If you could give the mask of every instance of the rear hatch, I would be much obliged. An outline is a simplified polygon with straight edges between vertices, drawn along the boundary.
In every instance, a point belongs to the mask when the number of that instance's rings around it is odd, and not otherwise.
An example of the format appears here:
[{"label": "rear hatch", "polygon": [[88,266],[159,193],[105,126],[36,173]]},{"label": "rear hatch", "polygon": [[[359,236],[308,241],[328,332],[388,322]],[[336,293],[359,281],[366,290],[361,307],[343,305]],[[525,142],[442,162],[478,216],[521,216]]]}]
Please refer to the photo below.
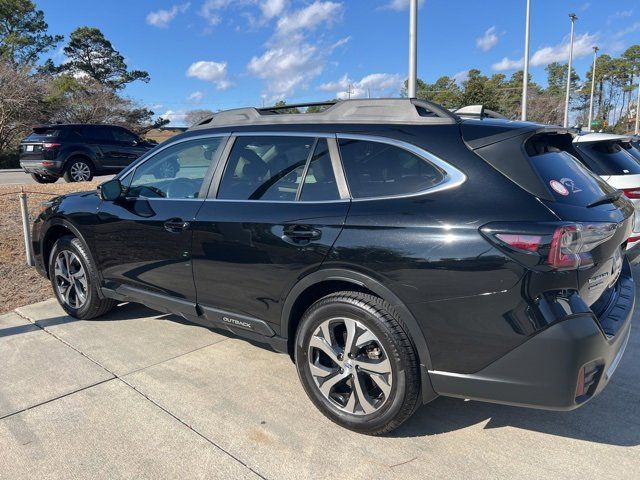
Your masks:
[{"label": "rear hatch", "polygon": [[65,131],[62,127],[50,126],[43,126],[41,127],[33,127],[33,131],[25,139],[21,141],[19,148],[20,159],[25,161],[47,159],[52,159],[51,153],[60,146],[60,141],[64,138]]},{"label": "rear hatch", "polygon": [[[607,289],[613,288],[620,274],[623,260],[622,252],[632,231],[634,212],[633,206],[627,198],[581,164],[573,155],[572,137],[565,129],[523,123],[495,132],[487,137],[479,137],[477,127],[472,127],[469,135],[465,135],[465,121],[461,128],[468,146],[484,160],[538,199],[557,217],[558,221],[546,226],[542,224],[493,226],[488,230],[500,241],[512,242],[506,247],[526,250],[526,254],[536,253],[534,257],[521,256],[532,268],[552,273],[556,271],[575,273],[576,288],[587,305],[593,305]],[[496,234],[502,228],[504,232]]]}]

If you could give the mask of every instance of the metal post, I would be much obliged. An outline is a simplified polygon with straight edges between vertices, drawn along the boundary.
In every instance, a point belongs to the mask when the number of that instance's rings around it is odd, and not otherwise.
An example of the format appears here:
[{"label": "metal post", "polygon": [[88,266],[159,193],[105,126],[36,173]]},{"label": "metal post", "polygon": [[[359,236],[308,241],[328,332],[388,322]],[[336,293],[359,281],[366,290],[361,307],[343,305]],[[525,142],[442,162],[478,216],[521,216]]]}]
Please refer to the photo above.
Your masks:
[{"label": "metal post", "polygon": [[640,135],[640,85],[640,81],[638,84],[636,111],[635,124],[635,135]]},{"label": "metal post", "polygon": [[34,266],[34,261],[31,248],[31,236],[29,216],[27,201],[27,196],[23,189],[19,195],[23,228],[23,232],[27,265]]},{"label": "metal post", "polygon": [[409,46],[409,65],[408,88],[408,98],[416,98],[417,70],[417,26],[418,4],[418,0],[410,0],[410,4]]},{"label": "metal post", "polygon": [[529,54],[530,48],[529,44],[530,40],[530,0],[526,0],[526,14],[525,37],[524,62],[523,82],[522,99],[521,118],[522,122],[527,120],[527,107],[528,87],[529,65]]},{"label": "metal post", "polygon": [[570,94],[571,84],[572,62],[573,53],[574,31],[574,23],[577,18],[576,14],[572,13],[569,16],[571,21],[570,40],[569,59],[568,63],[567,82],[564,117],[564,127],[567,128],[569,123],[569,108]]},{"label": "metal post", "polygon": [[591,88],[590,101],[589,110],[588,123],[587,127],[588,131],[592,131],[593,111],[593,106],[595,86],[595,81],[596,83],[595,77],[596,69],[597,53],[599,49],[596,45],[593,47],[594,53],[594,58],[593,62]]}]

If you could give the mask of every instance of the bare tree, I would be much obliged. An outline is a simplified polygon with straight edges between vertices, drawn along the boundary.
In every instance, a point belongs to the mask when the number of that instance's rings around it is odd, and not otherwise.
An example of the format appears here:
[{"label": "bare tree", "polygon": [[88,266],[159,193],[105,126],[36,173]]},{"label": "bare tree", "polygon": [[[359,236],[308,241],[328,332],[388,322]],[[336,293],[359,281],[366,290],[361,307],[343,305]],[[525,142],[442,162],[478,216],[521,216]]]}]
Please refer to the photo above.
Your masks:
[{"label": "bare tree", "polygon": [[26,134],[34,123],[38,123],[41,119],[42,105],[42,99],[46,90],[43,80],[40,76],[31,76],[29,67],[16,67],[5,60],[0,62],[0,152],[4,152],[14,148],[21,137]]}]

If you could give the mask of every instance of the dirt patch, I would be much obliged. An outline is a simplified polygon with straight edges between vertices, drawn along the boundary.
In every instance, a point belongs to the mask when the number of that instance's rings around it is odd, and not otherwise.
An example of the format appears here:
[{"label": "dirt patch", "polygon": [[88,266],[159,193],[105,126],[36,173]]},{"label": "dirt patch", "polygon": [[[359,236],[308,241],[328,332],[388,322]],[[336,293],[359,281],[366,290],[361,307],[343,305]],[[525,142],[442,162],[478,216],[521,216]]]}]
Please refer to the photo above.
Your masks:
[{"label": "dirt patch", "polygon": [[[49,281],[38,274],[34,268],[27,266],[23,238],[19,199],[20,186],[0,186],[0,314],[8,312],[18,307],[47,299],[53,296]],[[71,192],[95,189],[99,182],[81,183],[66,183],[60,180],[58,183],[41,185],[24,185],[25,190],[28,194],[28,201],[31,223],[37,217],[41,203],[53,197]]]}]

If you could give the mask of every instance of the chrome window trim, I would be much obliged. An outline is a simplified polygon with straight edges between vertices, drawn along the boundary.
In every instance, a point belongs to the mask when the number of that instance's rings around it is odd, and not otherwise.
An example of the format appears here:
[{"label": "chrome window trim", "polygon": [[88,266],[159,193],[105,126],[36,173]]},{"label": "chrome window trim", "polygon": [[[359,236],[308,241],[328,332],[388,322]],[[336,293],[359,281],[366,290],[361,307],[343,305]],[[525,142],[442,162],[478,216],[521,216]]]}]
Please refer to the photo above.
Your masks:
[{"label": "chrome window trim", "polygon": [[335,133],[317,132],[300,132],[278,131],[260,131],[256,132],[252,131],[241,131],[237,132],[235,131],[231,134],[236,137],[249,136],[272,136],[301,137],[307,137],[312,139],[319,138],[335,138]]},{"label": "chrome window trim", "polygon": [[465,174],[459,170],[435,155],[415,145],[392,138],[372,135],[360,134],[347,134],[337,133],[335,137],[339,140],[343,139],[350,140],[369,141],[391,145],[408,151],[419,157],[425,161],[434,165],[445,173],[443,181],[436,185],[429,188],[408,194],[404,194],[358,198],[352,198],[353,202],[372,201],[391,199],[409,198],[451,189],[459,186],[466,181],[467,178]]}]

